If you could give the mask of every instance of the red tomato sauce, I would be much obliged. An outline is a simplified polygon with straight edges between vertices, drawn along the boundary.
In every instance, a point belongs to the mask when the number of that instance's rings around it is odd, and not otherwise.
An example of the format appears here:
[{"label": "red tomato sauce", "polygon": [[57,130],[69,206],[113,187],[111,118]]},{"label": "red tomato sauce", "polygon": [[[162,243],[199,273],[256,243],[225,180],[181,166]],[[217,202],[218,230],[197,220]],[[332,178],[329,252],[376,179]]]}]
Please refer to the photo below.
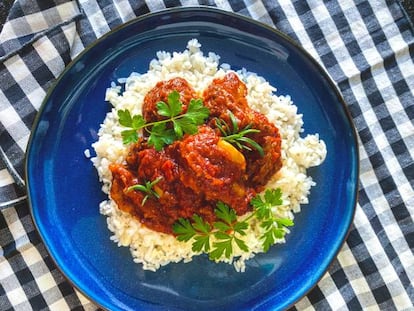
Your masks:
[{"label": "red tomato sauce", "polygon": [[[136,217],[142,224],[151,229],[173,235],[173,224],[180,218],[191,218],[195,213],[210,223],[215,220],[214,210],[218,201],[224,202],[234,209],[238,215],[243,215],[250,210],[249,202],[256,193],[260,192],[268,181],[282,167],[281,152],[281,140],[278,129],[263,115],[249,108],[246,98],[247,89],[244,83],[232,72],[220,79],[216,79],[206,88],[201,97],[205,106],[209,108],[210,114],[206,124],[199,126],[197,134],[187,135],[158,151],[148,145],[146,136],[130,147],[129,153],[124,164],[110,164],[113,180],[110,195],[122,210]],[[187,81],[181,78],[176,78],[160,82],[145,96],[142,115],[147,122],[160,120],[164,117],[157,114],[156,103],[160,101],[167,102],[168,94],[175,90],[180,94],[184,114],[191,99],[197,98],[197,94]],[[215,122],[215,118],[220,118],[230,125],[229,112],[233,113],[239,123],[239,129],[249,125],[261,132],[248,134],[249,138],[254,140],[263,147],[264,155],[255,150],[239,150],[223,140]],[[143,191],[127,189],[131,186],[158,179],[160,181],[152,187],[158,196],[151,196],[142,204],[146,195]]]}]

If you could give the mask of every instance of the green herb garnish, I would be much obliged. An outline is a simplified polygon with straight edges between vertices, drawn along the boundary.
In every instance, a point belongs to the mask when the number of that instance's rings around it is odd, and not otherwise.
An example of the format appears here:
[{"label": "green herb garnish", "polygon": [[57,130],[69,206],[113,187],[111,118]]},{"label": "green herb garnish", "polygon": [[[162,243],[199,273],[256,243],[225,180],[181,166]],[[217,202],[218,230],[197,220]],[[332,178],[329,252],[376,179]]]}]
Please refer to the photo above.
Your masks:
[{"label": "green herb garnish", "polygon": [[233,113],[229,111],[229,115],[231,123],[231,128],[228,123],[223,120],[219,118],[215,118],[216,124],[222,135],[223,135],[222,139],[227,141],[241,150],[243,149],[247,150],[252,151],[252,148],[258,151],[261,156],[264,156],[264,152],[262,147],[256,142],[252,139],[246,136],[247,134],[256,133],[260,132],[260,130],[251,128],[253,125],[249,124],[242,129],[239,129],[238,121],[237,120]]},{"label": "green herb garnish", "polygon": [[245,221],[238,221],[237,218],[236,212],[227,205],[221,202],[218,202],[215,212],[216,215],[219,220],[213,224],[214,228],[217,230],[214,234],[216,240],[213,244],[213,249],[210,254],[210,258],[214,260],[220,258],[224,254],[226,258],[230,258],[233,251],[233,242],[243,251],[247,252],[248,248],[244,241],[236,236],[240,235],[241,236],[246,235],[245,231],[248,227],[248,223]]},{"label": "green herb garnish", "polygon": [[161,101],[156,104],[158,114],[167,118],[162,120],[147,123],[141,114],[132,116],[128,110],[119,110],[118,115],[119,121],[122,126],[130,128],[121,132],[124,145],[138,141],[138,130],[143,129],[149,133],[148,144],[159,151],[166,145],[170,144],[176,140],[181,139],[184,134],[194,134],[198,132],[198,126],[204,123],[205,119],[209,116],[209,112],[208,108],[204,106],[201,99],[191,99],[185,113],[182,113],[183,105],[180,100],[180,96],[177,91],[173,91],[168,96],[167,103]]},{"label": "green herb garnish", "polygon": [[[242,250],[247,252],[248,248],[244,241],[238,237],[246,234],[245,231],[248,227],[247,222],[237,220],[237,216],[234,210],[227,205],[221,202],[218,202],[215,211],[218,220],[211,225],[203,220],[200,216],[194,215],[191,220],[187,219],[181,218],[173,225],[173,232],[176,234],[179,241],[188,241],[193,238],[192,250],[196,252],[204,251],[209,254],[209,258],[212,260],[217,260],[224,255],[228,259],[233,252],[233,248],[235,245]],[[210,238],[214,236],[214,241]]]},{"label": "green herb garnish", "polygon": [[142,207],[150,197],[158,199],[160,196],[153,188],[162,178],[161,176],[154,179],[156,180],[151,181],[147,181],[143,184],[136,184],[129,187],[128,187],[126,191],[128,192],[137,190],[142,192],[146,194],[143,199],[141,203]]},{"label": "green herb garnish", "polygon": [[146,123],[144,119],[141,115],[137,115],[131,116],[130,111],[128,110],[118,110],[117,115],[118,113],[119,122],[122,126],[127,127],[132,129],[122,131],[121,134],[123,139],[123,143],[126,144],[132,143],[138,141],[138,133],[137,131],[142,128],[145,124]]},{"label": "green herb garnish", "polygon": [[263,248],[264,252],[268,251],[271,245],[273,245],[277,239],[281,239],[285,236],[286,232],[285,227],[293,226],[294,224],[293,220],[286,218],[280,218],[276,217],[272,211],[272,207],[281,205],[283,202],[281,197],[282,193],[279,187],[276,189],[267,189],[264,194],[264,196],[257,195],[251,200],[250,204],[253,206],[256,217],[260,222],[260,225],[265,231],[261,238],[263,242]]},{"label": "green herb garnish", "polygon": [[208,253],[211,260],[217,260],[223,257],[230,258],[234,251],[234,246],[245,252],[249,251],[248,246],[240,237],[245,235],[249,225],[248,220],[254,217],[259,221],[260,225],[265,231],[261,237],[264,252],[268,251],[271,245],[275,243],[277,239],[282,239],[286,233],[285,227],[291,226],[294,224],[292,220],[287,218],[280,218],[275,216],[272,211],[272,207],[282,204],[281,193],[280,188],[272,190],[267,190],[263,196],[257,194],[250,202],[253,208],[253,212],[248,217],[243,220],[237,219],[236,211],[222,202],[218,202],[215,211],[218,220],[211,225],[196,214],[190,219],[180,218],[173,226],[173,230],[178,240],[187,242],[193,239],[192,250],[196,252],[203,252]]}]

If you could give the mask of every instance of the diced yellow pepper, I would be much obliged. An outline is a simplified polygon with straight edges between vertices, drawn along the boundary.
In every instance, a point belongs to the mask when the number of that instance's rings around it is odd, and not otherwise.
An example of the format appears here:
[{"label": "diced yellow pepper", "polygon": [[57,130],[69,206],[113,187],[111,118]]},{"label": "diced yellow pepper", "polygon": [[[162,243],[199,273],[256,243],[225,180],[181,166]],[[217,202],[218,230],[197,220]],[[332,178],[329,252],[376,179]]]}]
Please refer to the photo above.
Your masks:
[{"label": "diced yellow pepper", "polygon": [[242,153],[238,150],[232,145],[226,141],[220,138],[217,144],[218,148],[222,150],[226,157],[233,162],[239,165],[244,171],[246,167],[246,162],[245,158]]}]

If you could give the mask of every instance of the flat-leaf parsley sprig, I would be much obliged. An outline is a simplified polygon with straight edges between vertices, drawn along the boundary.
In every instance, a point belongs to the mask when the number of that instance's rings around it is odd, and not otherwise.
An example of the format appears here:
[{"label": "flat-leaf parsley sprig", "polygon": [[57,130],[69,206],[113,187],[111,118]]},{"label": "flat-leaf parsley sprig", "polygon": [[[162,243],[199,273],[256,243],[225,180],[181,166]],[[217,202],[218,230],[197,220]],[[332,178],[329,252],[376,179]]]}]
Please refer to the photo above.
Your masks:
[{"label": "flat-leaf parsley sprig", "polygon": [[268,251],[271,245],[273,245],[278,239],[282,239],[286,233],[286,227],[293,226],[293,221],[288,218],[281,218],[274,215],[272,208],[282,204],[281,191],[278,187],[277,189],[269,189],[265,191],[264,195],[257,194],[250,202],[253,209],[252,213],[246,218],[238,218],[234,209],[231,208],[222,202],[218,202],[215,209],[216,221],[210,224],[204,220],[200,216],[195,214],[191,219],[180,218],[173,226],[173,230],[178,240],[187,242],[192,240],[192,250],[195,252],[206,252],[211,260],[218,260],[224,256],[229,259],[235,252],[235,247],[244,252],[248,252],[249,248],[242,238],[245,234],[249,226],[249,220],[255,216],[260,226],[264,229],[264,233],[260,237],[264,252]]},{"label": "flat-leaf parsley sprig", "polygon": [[229,259],[234,250],[234,245],[243,251],[247,252],[248,248],[246,244],[240,237],[246,234],[246,230],[248,227],[248,223],[244,221],[238,221],[236,212],[223,202],[218,202],[215,211],[217,219],[212,225],[205,221],[198,215],[193,215],[192,220],[181,218],[173,225],[173,231],[177,236],[177,240],[187,242],[193,238],[192,250],[195,252],[203,252],[208,253],[211,260],[217,260],[224,256]]},{"label": "flat-leaf parsley sprig", "polygon": [[286,232],[286,228],[294,225],[293,219],[288,218],[284,218],[276,217],[272,211],[272,208],[283,204],[282,195],[280,188],[275,189],[267,189],[262,197],[259,193],[252,199],[250,203],[254,209],[253,213],[259,221],[261,227],[265,230],[261,237],[264,252],[267,252],[272,245],[278,240],[284,238]]},{"label": "flat-leaf parsley sprig", "polygon": [[172,91],[167,98],[167,102],[159,101],[156,105],[157,109],[157,113],[166,118],[161,120],[152,122],[146,122],[142,115],[136,115],[132,116],[128,110],[120,110],[117,112],[120,124],[128,129],[121,132],[123,143],[126,144],[133,143],[138,141],[138,131],[142,129],[149,133],[148,144],[159,151],[166,145],[170,144],[175,141],[182,138],[184,134],[194,134],[198,132],[198,126],[204,123],[210,113],[208,108],[204,106],[201,99],[191,99],[187,107],[187,111],[183,114],[183,104],[180,100],[180,94],[176,91]]}]

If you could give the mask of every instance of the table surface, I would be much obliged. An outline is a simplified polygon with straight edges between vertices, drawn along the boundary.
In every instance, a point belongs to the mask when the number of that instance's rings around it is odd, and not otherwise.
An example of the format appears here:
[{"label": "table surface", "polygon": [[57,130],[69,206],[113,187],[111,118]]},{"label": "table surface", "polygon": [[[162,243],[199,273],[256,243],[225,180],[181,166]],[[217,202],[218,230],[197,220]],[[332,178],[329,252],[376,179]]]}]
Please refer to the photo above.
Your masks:
[{"label": "table surface", "polygon": [[[335,1],[265,0],[249,1],[227,0],[199,0],[248,16],[277,28],[300,43],[328,72],[344,97],[358,133],[360,148],[360,187],[355,219],[346,242],[327,272],[311,292],[293,306],[291,310],[414,310],[414,166],[413,161],[414,121],[414,0],[408,0],[341,0]],[[83,49],[105,33],[135,16],[160,9],[159,3],[167,3],[173,7],[192,0],[103,1],[87,0],[78,1],[60,0],[49,1],[15,0],[27,5],[38,4],[37,24],[30,24],[34,17],[18,16],[25,10],[17,10],[9,26],[6,43],[0,40],[0,66],[0,152],[10,146],[8,160],[13,160],[16,154],[23,160],[25,148],[11,148],[19,144],[24,145],[24,139],[13,141],[22,129],[26,136],[30,131],[31,123],[46,92],[68,63]],[[0,195],[11,194],[21,199],[21,206],[0,205],[0,310],[97,310],[96,306],[71,286],[57,269],[34,227],[26,201],[23,182],[18,183],[19,172],[6,169],[6,164],[0,161]],[[39,32],[33,38],[25,32],[29,27],[43,29],[55,4],[62,9],[54,11],[58,26]],[[14,0],[3,0],[0,4],[0,29],[2,29]],[[15,167],[23,171],[22,160]],[[27,12],[34,13],[30,7]]]},{"label": "table surface", "polygon": [[[9,11],[14,1],[12,0],[3,0],[0,4],[0,31],[7,17]],[[411,20],[414,22],[414,1],[412,0],[399,0],[402,4]]]}]

